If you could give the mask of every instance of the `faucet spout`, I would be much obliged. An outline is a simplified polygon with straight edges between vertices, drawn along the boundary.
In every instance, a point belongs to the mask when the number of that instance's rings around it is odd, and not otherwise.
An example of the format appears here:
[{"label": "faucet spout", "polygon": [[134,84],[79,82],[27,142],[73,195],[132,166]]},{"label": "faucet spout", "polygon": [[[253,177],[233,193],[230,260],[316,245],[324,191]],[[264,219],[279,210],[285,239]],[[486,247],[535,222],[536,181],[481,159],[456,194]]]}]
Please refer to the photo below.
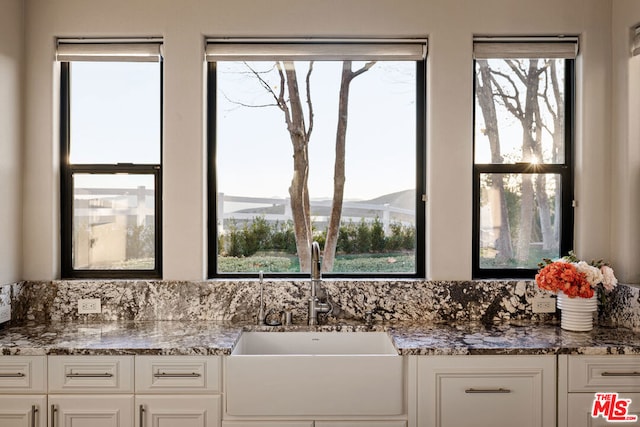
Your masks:
[{"label": "faucet spout", "polygon": [[309,314],[308,325],[318,325],[318,314],[329,313],[332,309],[331,304],[327,302],[320,302],[320,301],[317,295],[317,287],[321,285],[321,272],[320,249],[318,242],[314,241],[311,246],[311,297],[309,300]]},{"label": "faucet spout", "polygon": [[311,247],[311,280],[317,280],[321,279],[321,268],[320,251],[320,247],[318,242],[314,241]]}]

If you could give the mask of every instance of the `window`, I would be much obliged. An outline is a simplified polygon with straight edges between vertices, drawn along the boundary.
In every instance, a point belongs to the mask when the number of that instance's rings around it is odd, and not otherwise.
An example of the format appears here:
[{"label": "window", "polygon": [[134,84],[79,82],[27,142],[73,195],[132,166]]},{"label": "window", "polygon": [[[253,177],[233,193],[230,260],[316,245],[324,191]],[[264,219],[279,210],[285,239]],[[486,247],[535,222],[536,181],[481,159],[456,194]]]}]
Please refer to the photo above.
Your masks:
[{"label": "window", "polygon": [[320,242],[323,258],[323,275],[424,277],[424,217],[425,65],[426,43],[422,41],[379,41],[249,42],[228,40],[209,42],[207,46],[208,75],[209,201],[209,276],[242,276],[262,270],[273,276],[293,276],[310,272],[310,246],[313,240]]},{"label": "window", "polygon": [[62,276],[66,278],[83,277],[161,277],[161,152],[162,130],[162,65],[159,43],[92,43],[69,40],[59,40],[57,53],[61,68],[61,112],[60,116],[61,168]]},{"label": "window", "polygon": [[573,247],[573,170],[572,161],[574,85],[574,61],[577,49],[577,38],[537,39],[537,41],[481,39],[474,40],[475,91],[474,168],[473,274],[475,278],[504,277],[522,278],[533,277],[538,263],[544,258],[555,258],[565,254]]}]

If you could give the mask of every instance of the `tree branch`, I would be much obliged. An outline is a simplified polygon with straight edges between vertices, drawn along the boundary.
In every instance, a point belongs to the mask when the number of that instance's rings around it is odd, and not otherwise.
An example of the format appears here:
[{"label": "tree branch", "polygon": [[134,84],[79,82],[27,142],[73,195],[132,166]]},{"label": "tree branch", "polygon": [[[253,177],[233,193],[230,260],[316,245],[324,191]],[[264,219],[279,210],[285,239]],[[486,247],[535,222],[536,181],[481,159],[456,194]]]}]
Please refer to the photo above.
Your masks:
[{"label": "tree branch", "polygon": [[313,129],[314,123],[314,113],[312,101],[311,96],[311,89],[310,80],[314,65],[314,61],[310,61],[308,71],[306,77],[306,94],[308,110],[309,119],[309,123],[308,128],[306,132],[306,139],[309,140]]}]

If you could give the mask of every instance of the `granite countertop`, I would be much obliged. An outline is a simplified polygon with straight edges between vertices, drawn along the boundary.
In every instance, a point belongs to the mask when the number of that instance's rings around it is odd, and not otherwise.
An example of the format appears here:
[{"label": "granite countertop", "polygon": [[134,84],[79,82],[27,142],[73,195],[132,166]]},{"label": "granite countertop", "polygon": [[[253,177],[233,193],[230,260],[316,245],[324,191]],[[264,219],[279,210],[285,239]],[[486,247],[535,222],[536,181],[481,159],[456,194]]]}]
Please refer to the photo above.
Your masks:
[{"label": "granite countertop", "polygon": [[301,326],[272,327],[209,321],[148,321],[144,322],[60,323],[28,323],[0,328],[0,354],[5,355],[228,355],[243,331],[250,330],[281,331],[287,330],[296,331],[312,330],[329,331],[363,331],[372,330],[389,332],[400,355],[437,355],[496,354],[500,355],[573,354],[605,355],[610,354],[640,354],[640,334],[627,329],[599,327],[590,332],[570,332],[551,325],[527,324],[506,324],[486,325],[469,323],[453,325],[449,324],[376,324],[371,329],[362,324],[340,324],[315,327]]}]

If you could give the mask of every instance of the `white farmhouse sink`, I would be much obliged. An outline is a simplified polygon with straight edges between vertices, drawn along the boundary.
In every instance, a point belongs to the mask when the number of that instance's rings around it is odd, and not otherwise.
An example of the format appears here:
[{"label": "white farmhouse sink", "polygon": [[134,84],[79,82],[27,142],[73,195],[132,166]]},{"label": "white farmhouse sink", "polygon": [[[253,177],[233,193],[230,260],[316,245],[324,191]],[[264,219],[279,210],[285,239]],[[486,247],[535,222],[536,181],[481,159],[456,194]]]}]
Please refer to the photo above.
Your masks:
[{"label": "white farmhouse sink", "polygon": [[399,415],[404,413],[404,364],[386,333],[374,332],[244,332],[231,354],[226,358],[225,381],[227,413],[231,415],[254,416],[374,416]]},{"label": "white farmhouse sink", "polygon": [[397,351],[393,345],[388,334],[381,332],[338,332],[334,333],[328,332],[245,332],[241,336],[231,355],[397,355]]}]

